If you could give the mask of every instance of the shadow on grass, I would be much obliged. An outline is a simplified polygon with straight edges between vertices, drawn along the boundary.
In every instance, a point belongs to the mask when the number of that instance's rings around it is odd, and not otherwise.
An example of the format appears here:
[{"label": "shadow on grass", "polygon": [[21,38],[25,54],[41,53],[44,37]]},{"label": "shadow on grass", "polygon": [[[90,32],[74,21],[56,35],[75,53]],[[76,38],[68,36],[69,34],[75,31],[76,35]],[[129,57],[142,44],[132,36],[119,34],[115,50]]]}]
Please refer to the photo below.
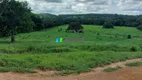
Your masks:
[{"label": "shadow on grass", "polygon": [[10,44],[12,42],[8,41],[0,41],[0,44]]}]

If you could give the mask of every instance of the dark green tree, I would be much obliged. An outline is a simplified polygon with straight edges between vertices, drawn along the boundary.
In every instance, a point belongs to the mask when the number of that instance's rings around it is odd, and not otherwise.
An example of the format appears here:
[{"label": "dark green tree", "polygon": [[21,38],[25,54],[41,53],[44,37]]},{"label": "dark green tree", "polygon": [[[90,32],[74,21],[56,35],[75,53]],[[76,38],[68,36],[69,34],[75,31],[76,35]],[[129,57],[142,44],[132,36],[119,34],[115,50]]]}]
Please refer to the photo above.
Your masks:
[{"label": "dark green tree", "polygon": [[114,27],[112,23],[108,21],[107,21],[103,24],[103,28],[107,29],[111,29],[109,28],[113,29]]},{"label": "dark green tree", "polygon": [[68,27],[66,31],[68,32],[70,30],[74,30],[75,32],[79,32],[79,33],[83,32],[83,26],[78,22],[71,22]]},{"label": "dark green tree", "polygon": [[37,14],[32,14],[31,18],[32,20],[35,24],[34,30],[36,31],[44,29],[44,26],[42,16],[41,16]]},{"label": "dark green tree", "polygon": [[34,27],[36,27],[35,23],[34,22],[31,18],[32,13],[28,13],[26,12],[23,16],[23,18],[22,16],[19,22],[19,26],[16,26],[16,29],[17,33],[23,33],[30,32],[34,31]]},{"label": "dark green tree", "polygon": [[0,4],[0,16],[4,17],[5,19],[5,21],[4,21],[6,24],[4,26],[7,31],[11,34],[11,42],[15,42],[15,30],[16,26],[19,26],[20,24],[19,25],[21,17],[23,17],[25,13],[31,13],[31,11],[29,7],[28,6],[27,2],[21,2],[13,0],[2,0]]}]

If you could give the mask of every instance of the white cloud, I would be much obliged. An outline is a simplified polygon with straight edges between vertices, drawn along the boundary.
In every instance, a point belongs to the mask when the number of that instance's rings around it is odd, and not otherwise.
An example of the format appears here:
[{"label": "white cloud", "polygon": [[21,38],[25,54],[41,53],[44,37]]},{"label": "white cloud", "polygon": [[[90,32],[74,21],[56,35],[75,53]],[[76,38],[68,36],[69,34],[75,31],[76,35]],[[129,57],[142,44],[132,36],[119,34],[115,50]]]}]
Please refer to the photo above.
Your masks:
[{"label": "white cloud", "polygon": [[47,13],[45,12],[50,13],[56,14],[69,13],[115,13],[122,14],[120,13],[129,14],[141,14],[142,12],[142,0],[114,0],[116,1],[112,0],[19,0],[22,1],[26,1],[28,2],[30,7],[32,8],[33,12],[38,13]]},{"label": "white cloud", "polygon": [[131,13],[136,14],[142,13],[142,0],[119,0],[119,3],[117,5],[121,10],[129,14]]}]

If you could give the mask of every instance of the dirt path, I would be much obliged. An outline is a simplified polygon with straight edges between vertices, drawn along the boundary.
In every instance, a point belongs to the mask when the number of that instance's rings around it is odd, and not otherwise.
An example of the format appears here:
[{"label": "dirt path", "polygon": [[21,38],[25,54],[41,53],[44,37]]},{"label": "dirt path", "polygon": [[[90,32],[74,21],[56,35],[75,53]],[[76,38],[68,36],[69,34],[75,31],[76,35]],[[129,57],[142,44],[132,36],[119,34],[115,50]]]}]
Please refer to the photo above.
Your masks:
[{"label": "dirt path", "polygon": [[127,67],[124,65],[127,63],[135,62],[139,61],[142,62],[142,59],[133,59],[131,60],[127,60],[123,62],[111,63],[113,64],[107,65],[103,67],[94,68],[93,71],[97,72],[101,72],[105,69],[111,67],[113,68],[119,66],[123,68]]},{"label": "dirt path", "polygon": [[[105,66],[106,67],[100,67],[92,70],[92,72],[84,73],[77,75],[61,76],[50,76],[52,75],[56,72],[54,71],[48,71],[44,72],[39,70],[37,70],[38,72],[39,73],[31,74],[15,73],[11,72],[5,73],[0,73],[0,80],[142,80],[142,67],[127,67],[123,65],[126,63],[140,61],[142,61],[142,59],[134,59],[132,60],[128,60],[124,62],[113,63],[113,64]],[[103,72],[104,69],[110,67],[117,67],[115,66],[119,66],[123,67],[123,69],[107,73]]]}]

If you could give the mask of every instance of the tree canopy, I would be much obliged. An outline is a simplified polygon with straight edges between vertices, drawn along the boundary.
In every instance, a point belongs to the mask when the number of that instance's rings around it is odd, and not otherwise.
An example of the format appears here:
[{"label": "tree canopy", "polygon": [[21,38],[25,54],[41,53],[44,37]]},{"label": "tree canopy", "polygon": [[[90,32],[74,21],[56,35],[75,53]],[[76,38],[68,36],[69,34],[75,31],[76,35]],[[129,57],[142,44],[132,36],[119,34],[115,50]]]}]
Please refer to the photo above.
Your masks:
[{"label": "tree canopy", "polygon": [[113,24],[109,21],[107,21],[103,24],[103,28],[110,29],[110,28],[113,29],[114,28]]},{"label": "tree canopy", "polygon": [[34,31],[38,29],[39,30],[40,30],[44,27],[40,27],[43,25],[42,19],[39,16],[32,13],[30,7],[28,7],[28,3],[26,2],[21,2],[13,0],[3,0],[2,2],[1,0],[0,7],[0,24],[1,22],[0,28],[1,26],[0,32],[1,30],[0,36],[5,36],[10,35],[11,37],[11,42],[14,42],[15,40],[15,36],[13,36],[17,33],[21,33]]},{"label": "tree canopy", "polygon": [[74,30],[76,32],[80,32],[78,33],[83,32],[83,26],[78,22],[71,22],[68,27],[66,31],[69,32],[67,31]]}]

